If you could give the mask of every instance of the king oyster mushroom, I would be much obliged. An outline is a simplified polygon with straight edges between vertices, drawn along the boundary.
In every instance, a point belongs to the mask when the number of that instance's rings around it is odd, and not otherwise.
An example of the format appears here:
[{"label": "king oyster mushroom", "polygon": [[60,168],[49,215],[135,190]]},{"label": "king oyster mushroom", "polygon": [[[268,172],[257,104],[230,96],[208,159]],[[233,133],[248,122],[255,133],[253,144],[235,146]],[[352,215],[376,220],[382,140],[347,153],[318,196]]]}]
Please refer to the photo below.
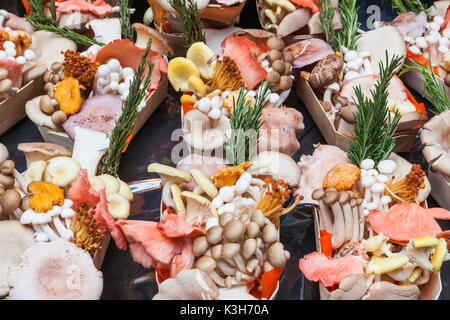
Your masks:
[{"label": "king oyster mushroom", "polygon": [[425,158],[433,170],[442,174],[450,181],[450,110],[446,110],[440,114],[435,116],[423,126],[420,136],[422,144],[424,145],[423,154]]}]

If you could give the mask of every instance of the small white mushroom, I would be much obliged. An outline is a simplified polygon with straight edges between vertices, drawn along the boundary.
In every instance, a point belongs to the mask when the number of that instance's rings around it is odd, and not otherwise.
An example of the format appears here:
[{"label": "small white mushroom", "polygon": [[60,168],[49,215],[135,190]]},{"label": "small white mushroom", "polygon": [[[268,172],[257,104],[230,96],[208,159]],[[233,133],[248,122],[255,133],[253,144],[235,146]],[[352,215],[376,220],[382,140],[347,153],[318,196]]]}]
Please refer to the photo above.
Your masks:
[{"label": "small white mushroom", "polygon": [[380,173],[388,175],[393,173],[397,166],[397,164],[392,160],[384,160],[379,162],[378,167],[377,167]]},{"label": "small white mushroom", "polygon": [[380,200],[381,204],[381,210],[388,210],[389,208],[389,203],[393,202],[392,201],[392,198],[388,196],[382,196]]},{"label": "small white mushroom", "polygon": [[365,190],[364,200],[367,202],[370,202],[372,198],[371,189],[371,188],[376,182],[375,178],[372,176],[368,174],[366,176],[361,179],[361,185]]},{"label": "small white mushroom", "polygon": [[385,187],[385,185],[381,183],[376,183],[371,187],[372,195],[372,202],[376,203],[377,205],[377,209],[381,209],[381,205],[380,201],[381,195],[384,191]]},{"label": "small white mushroom", "polygon": [[368,169],[373,169],[375,165],[375,164],[374,160],[370,159],[365,159],[361,162],[360,167],[361,169],[370,170]]}]

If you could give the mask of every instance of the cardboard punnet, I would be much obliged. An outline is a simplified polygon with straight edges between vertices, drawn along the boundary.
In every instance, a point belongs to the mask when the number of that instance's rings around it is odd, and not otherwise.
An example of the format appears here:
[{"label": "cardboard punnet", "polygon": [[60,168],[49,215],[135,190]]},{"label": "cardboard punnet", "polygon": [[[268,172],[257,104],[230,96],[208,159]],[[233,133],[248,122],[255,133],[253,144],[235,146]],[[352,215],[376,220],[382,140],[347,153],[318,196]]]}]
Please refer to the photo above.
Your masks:
[{"label": "cardboard punnet", "polygon": [[7,131],[22,119],[26,116],[25,107],[25,103],[32,97],[40,95],[44,92],[43,87],[43,81],[41,76],[39,78],[31,81],[21,88],[20,88],[18,92],[6,100],[0,103],[0,111],[2,115],[0,119],[0,135]]},{"label": "cardboard punnet", "polygon": [[[160,105],[167,95],[168,84],[168,80],[167,75],[163,75],[163,76],[159,85],[147,100],[147,104],[138,115],[135,124],[134,132],[133,133],[133,137],[137,134],[142,127],[159,105]],[[58,132],[42,126],[37,126],[45,142],[48,142],[60,145],[70,150],[74,149],[73,148],[74,141],[70,139],[68,135],[64,132]]]},{"label": "cardboard punnet", "polygon": [[200,18],[213,22],[218,22],[224,26],[231,26],[239,17],[241,12],[246,4],[246,0],[237,5],[228,6],[221,4],[208,4],[205,10],[200,13]]},{"label": "cardboard punnet", "polygon": [[[422,75],[416,70],[412,70],[402,75],[401,78],[403,82],[425,98],[431,102],[431,98],[424,88],[424,79]],[[450,87],[446,86],[444,81],[441,77],[437,77],[437,79],[442,88],[444,88],[450,97]],[[407,65],[414,66],[414,61],[410,58],[406,58],[405,63]]]},{"label": "cardboard punnet", "polygon": [[[295,80],[296,84],[296,92],[299,98],[300,98],[312,117],[328,144],[336,146],[346,151],[348,147],[345,136],[336,130],[334,125],[324,110],[321,104],[313,90],[309,84],[304,78],[300,76],[300,72],[297,72]],[[398,131],[394,134],[396,146],[395,144],[394,152],[409,152],[414,144],[417,135],[420,128],[417,127],[406,130]]]},{"label": "cardboard punnet", "polygon": [[[439,274],[431,273],[431,277],[429,281],[425,284],[420,286],[419,287],[421,294],[420,300],[438,300],[439,297],[442,290],[442,286],[441,279]],[[318,208],[314,205],[314,224],[315,236],[316,248],[318,252],[321,252],[320,240],[319,219]],[[329,293],[327,289],[323,284],[319,282],[319,286],[320,298],[322,300],[326,300]]]},{"label": "cardboard punnet", "polygon": [[432,187],[431,192],[432,197],[437,201],[440,207],[450,210],[450,197],[449,199],[450,191],[450,181],[440,173],[432,170],[430,166],[427,173],[428,179]]}]

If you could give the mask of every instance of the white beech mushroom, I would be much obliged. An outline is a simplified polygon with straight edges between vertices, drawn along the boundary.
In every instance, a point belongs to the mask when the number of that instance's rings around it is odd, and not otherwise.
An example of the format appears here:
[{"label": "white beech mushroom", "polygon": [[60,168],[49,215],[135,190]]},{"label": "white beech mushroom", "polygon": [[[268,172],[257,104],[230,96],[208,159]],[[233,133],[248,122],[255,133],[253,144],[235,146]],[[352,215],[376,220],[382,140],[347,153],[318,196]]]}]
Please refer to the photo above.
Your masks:
[{"label": "white beech mushroom", "polygon": [[325,190],[325,195],[323,199],[324,203],[331,207],[334,217],[333,229],[332,236],[332,248],[335,249],[339,248],[344,243],[345,237],[345,225],[343,213],[341,208],[338,202],[338,192],[334,191]]}]

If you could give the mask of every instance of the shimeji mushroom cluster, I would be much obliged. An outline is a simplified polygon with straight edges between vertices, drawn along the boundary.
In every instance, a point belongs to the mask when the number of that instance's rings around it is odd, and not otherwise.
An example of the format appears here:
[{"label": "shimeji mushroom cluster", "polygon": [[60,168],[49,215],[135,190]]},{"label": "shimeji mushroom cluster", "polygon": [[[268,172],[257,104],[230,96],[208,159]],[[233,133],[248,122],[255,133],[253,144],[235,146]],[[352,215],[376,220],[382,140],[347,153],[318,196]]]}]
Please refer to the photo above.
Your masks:
[{"label": "shimeji mushroom cluster", "polygon": [[[94,80],[94,90],[96,95],[102,94],[106,94],[110,93],[114,94],[119,95],[122,100],[125,101],[129,94],[130,85],[134,77],[134,70],[129,67],[122,67],[120,63],[117,59],[110,59],[107,63],[99,66],[96,74]],[[138,107],[138,111],[140,111],[144,108],[146,104],[145,99],[143,99]]]},{"label": "shimeji mushroom cluster", "polygon": [[[255,210],[256,205],[264,189],[265,181],[255,178],[244,169],[248,167],[248,162],[234,167],[226,167],[221,169],[210,179],[201,170],[192,169],[189,174],[178,169],[155,163],[151,163],[147,171],[159,173],[163,181],[162,201],[164,205],[174,207],[177,214],[185,218],[189,223],[204,226],[207,231],[206,236],[197,237],[193,244],[193,252],[197,259],[195,267],[207,273],[218,286],[230,288],[235,285],[242,285],[259,277],[262,273],[270,270],[275,267],[283,267],[290,255],[279,241],[279,233],[275,225],[265,216],[261,210]],[[193,191],[182,191],[180,183],[189,183],[193,178],[196,183]]]},{"label": "shimeji mushroom cluster", "polygon": [[289,252],[284,250],[284,246],[279,240],[279,233],[275,226],[259,210],[243,214],[239,218],[230,212],[221,214],[216,225],[208,228],[206,235],[196,238],[193,244],[193,252],[197,259],[195,266],[209,275],[218,286],[230,288],[236,285],[243,285],[258,278],[261,274],[269,271],[275,267],[283,267],[290,256]]},{"label": "shimeji mushroom cluster", "polygon": [[392,200],[391,196],[384,195],[386,184],[389,180],[388,176],[393,173],[397,166],[395,162],[391,160],[386,160],[380,161],[376,169],[374,168],[375,162],[371,159],[365,159],[360,163],[361,171],[361,185],[364,189],[364,200],[363,205],[365,209],[365,214],[367,215],[369,211],[377,209],[380,210],[387,210]]}]

